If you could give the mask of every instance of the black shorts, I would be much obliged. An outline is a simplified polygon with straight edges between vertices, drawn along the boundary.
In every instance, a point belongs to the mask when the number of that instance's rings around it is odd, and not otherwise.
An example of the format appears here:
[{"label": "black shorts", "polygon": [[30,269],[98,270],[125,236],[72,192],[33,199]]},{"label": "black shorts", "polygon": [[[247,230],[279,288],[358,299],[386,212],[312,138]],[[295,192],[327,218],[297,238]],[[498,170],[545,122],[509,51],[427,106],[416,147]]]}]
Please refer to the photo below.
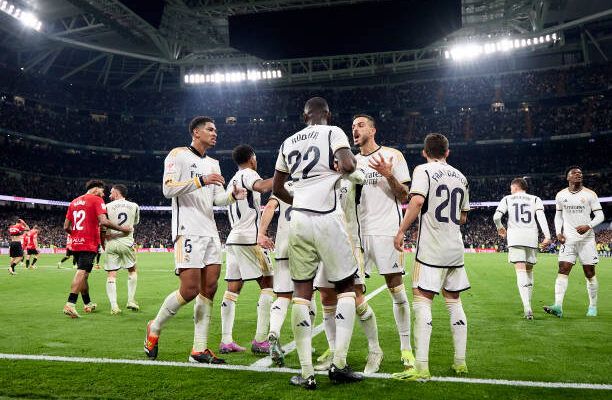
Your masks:
[{"label": "black shorts", "polygon": [[70,257],[74,255],[74,252],[72,250],[68,249],[66,249],[65,255],[66,257]]},{"label": "black shorts", "polygon": [[24,254],[22,246],[20,241],[11,241],[10,243],[9,252],[9,256],[12,258],[23,257]]},{"label": "black shorts", "polygon": [[40,252],[36,249],[28,249],[26,251],[28,256],[29,255],[38,255],[39,253]]},{"label": "black shorts", "polygon": [[75,251],[72,252],[75,262],[76,260],[77,269],[83,270],[89,273],[92,271],[94,264],[94,260],[96,256],[97,252]]}]

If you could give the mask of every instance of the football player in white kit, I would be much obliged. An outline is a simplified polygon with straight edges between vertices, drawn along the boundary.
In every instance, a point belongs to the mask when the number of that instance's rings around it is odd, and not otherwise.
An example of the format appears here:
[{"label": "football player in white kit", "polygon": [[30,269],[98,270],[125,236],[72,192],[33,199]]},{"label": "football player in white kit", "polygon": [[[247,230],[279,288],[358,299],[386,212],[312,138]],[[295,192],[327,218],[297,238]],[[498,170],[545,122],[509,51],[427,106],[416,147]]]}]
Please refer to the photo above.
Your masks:
[{"label": "football player in white kit", "polygon": [[455,353],[452,368],[458,375],[467,374],[467,367],[465,357],[467,337],[467,321],[460,298],[460,292],[469,289],[470,285],[464,267],[464,245],[459,225],[466,223],[469,207],[468,183],[464,175],[458,170],[446,163],[449,152],[448,141],[444,135],[434,133],[426,135],[423,155],[428,161],[414,168],[411,192],[412,197],[394,241],[397,250],[403,249],[405,232],[415,220],[419,217],[419,228],[416,254],[413,271],[412,284],[414,297],[413,304],[415,316],[414,332],[415,348],[415,367],[392,375],[395,379],[412,381],[417,380],[426,380],[431,377],[428,365],[429,344],[432,330],[432,302],[434,295],[442,293],[449,313]]},{"label": "football player in white kit", "polygon": [[226,191],[223,186],[225,182],[219,167],[219,162],[206,154],[207,150],[215,146],[217,138],[217,131],[213,120],[208,117],[196,117],[189,123],[189,130],[192,140],[189,146],[176,148],[170,151],[164,162],[163,191],[164,196],[172,199],[172,236],[174,244],[175,273],[180,277],[180,288],[166,297],[155,319],[148,323],[144,351],[151,360],[158,356],[158,339],[164,324],[175,315],[182,306],[195,299],[194,310],[194,337],[193,348],[189,358],[189,362],[218,364],[226,362],[216,356],[207,346],[213,300],[217,287],[221,266],[221,244],[214,217],[213,206],[224,206],[246,197],[246,189],[234,186]]},{"label": "football player in white kit", "polygon": [[411,325],[410,307],[403,281],[404,269],[404,252],[394,249],[393,236],[402,221],[401,204],[408,201],[408,184],[410,176],[407,164],[401,152],[395,149],[378,145],[375,139],[376,131],[374,119],[368,115],[362,114],[354,117],[352,127],[354,143],[360,150],[355,159],[365,167],[365,184],[358,188],[357,203],[358,216],[365,261],[365,272],[367,277],[371,274],[375,266],[384,277],[393,302],[393,312],[400,341],[400,359],[406,368],[414,368],[414,361],[410,337]]},{"label": "football player in white kit", "polygon": [[[117,300],[116,280],[117,272],[121,269],[127,269],[128,273],[128,299],[126,308],[133,311],[139,311],[139,306],[135,300],[135,296],[137,284],[136,254],[134,247],[134,240],[133,231],[126,235],[109,229],[106,233],[106,242],[105,246],[106,260],[104,268],[107,273],[107,280],[106,289],[108,298],[111,305],[111,315],[117,315],[121,313]],[[125,197],[127,194],[127,186],[120,184],[116,184],[111,189],[110,196],[111,202],[106,205],[108,216],[110,220],[120,226],[126,224],[134,227],[140,222],[140,210],[138,204],[128,201]]]},{"label": "football player in white kit", "polygon": [[[365,287],[365,270],[361,240],[359,233],[359,224],[357,218],[357,200],[356,195],[358,185],[363,185],[365,180],[365,172],[363,167],[358,164],[357,168],[352,174],[344,176],[340,181],[339,200],[346,219],[346,223],[355,256],[359,264],[359,271],[355,278],[356,312],[368,341],[368,355],[363,373],[374,373],[378,371],[383,358],[383,353],[378,340],[378,330],[376,316],[373,310],[367,302],[364,295]],[[336,329],[335,318],[337,303],[337,295],[334,289],[334,284],[330,282],[325,272],[325,268],[319,268],[313,284],[320,292],[323,311],[324,328],[329,348],[316,360],[320,363],[315,366],[315,370],[329,370],[332,362],[335,345]]]},{"label": "football player in white kit", "polygon": [[[290,272],[294,283],[294,293],[291,320],[302,373],[291,378],[291,384],[308,389],[316,389],[311,350],[311,326],[309,311],[313,290],[313,282],[320,262],[322,262],[329,280],[335,283],[338,299],[336,314],[336,346],[333,362],[329,372],[330,379],[337,383],[361,381],[363,376],[352,371],[346,362],[346,358],[352,334],[355,316],[354,276],[358,268],[337,195],[338,184],[342,174],[350,174],[356,169],[356,162],[345,134],[339,127],[327,125],[331,115],[327,102],[323,98],[315,97],[307,101],[304,110],[304,119],[307,127],[287,138],[280,147],[273,183],[273,194],[292,206],[288,251]],[[294,183],[294,195],[290,195],[284,185],[289,177]],[[334,158],[338,163],[338,172],[334,167]]]},{"label": "football player in white kit", "polygon": [[260,295],[257,303],[257,322],[256,333],[251,345],[251,349],[254,354],[269,354],[269,344],[267,340],[270,314],[270,306],[273,300],[272,279],[272,272],[262,249],[257,243],[261,203],[261,193],[271,192],[272,184],[272,178],[263,180],[257,172],[257,161],[255,153],[252,147],[248,145],[239,145],[232,151],[232,157],[239,169],[229,182],[236,187],[247,189],[246,199],[236,201],[228,206],[228,216],[232,227],[226,242],[227,255],[226,260],[226,272],[227,290],[224,294],[221,304],[222,337],[219,349],[220,353],[240,352],[246,349],[234,342],[232,335],[235,315],[236,302],[245,281],[256,280],[261,289]]},{"label": "football player in white kit", "polygon": [[568,276],[577,259],[581,262],[586,280],[586,284],[589,301],[589,305],[586,316],[591,317],[597,316],[597,305],[598,283],[595,273],[595,265],[599,262],[593,228],[604,221],[604,216],[601,205],[595,192],[583,186],[583,174],[581,168],[577,166],[572,166],[567,171],[566,176],[569,186],[556,194],[556,213],[554,222],[557,238],[561,245],[558,258],[559,264],[558,273],[555,284],[555,301],[553,305],[544,307],[544,311],[560,318],[563,314],[563,300],[568,284]]},{"label": "football player in white kit", "polygon": [[[258,244],[269,251],[275,249],[275,263],[273,283],[273,290],[277,297],[270,307],[270,325],[268,338],[270,359],[278,366],[284,366],[284,354],[280,341],[281,328],[285,320],[289,305],[293,295],[294,287],[289,269],[288,252],[291,211],[291,205],[281,200],[275,196],[271,196],[262,214],[258,237]],[[279,212],[276,235],[276,243],[266,234],[277,207]],[[311,300],[309,313],[310,317],[310,322],[313,326],[316,315],[316,304],[313,296]],[[288,192],[293,196],[293,181],[288,181],[284,184]]]},{"label": "football player in white kit", "polygon": [[[524,178],[514,178],[510,184],[511,194],[504,197],[500,202],[493,217],[494,222],[501,237],[507,238],[508,246],[508,258],[510,263],[514,264],[516,272],[518,290],[523,304],[524,316],[527,320],[533,320],[533,314],[531,303],[534,282],[533,277],[533,266],[537,263],[538,241],[538,223],[544,235],[544,239],[540,246],[544,247],[550,244],[550,232],[544,211],[542,200],[538,197],[527,193],[528,185]],[[508,213],[508,230],[502,225],[502,217]]]}]

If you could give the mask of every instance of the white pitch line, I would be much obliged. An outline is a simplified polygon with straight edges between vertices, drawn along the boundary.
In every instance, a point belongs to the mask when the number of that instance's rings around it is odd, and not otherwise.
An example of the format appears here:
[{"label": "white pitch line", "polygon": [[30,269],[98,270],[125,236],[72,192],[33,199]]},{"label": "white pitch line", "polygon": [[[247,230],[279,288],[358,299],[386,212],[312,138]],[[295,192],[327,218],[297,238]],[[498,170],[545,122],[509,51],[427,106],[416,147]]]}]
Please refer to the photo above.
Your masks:
[{"label": "white pitch line", "polygon": [[[270,367],[273,363],[272,359],[268,356],[260,359],[252,364],[250,365],[253,367]],[[379,287],[371,293],[365,296],[365,300],[368,301],[375,296],[387,288],[385,284]],[[295,340],[282,347],[286,356],[296,349],[296,345]],[[325,324],[321,323],[313,329],[312,336],[313,338],[319,334],[324,331],[324,325]]]},{"label": "white pitch line", "polygon": [[[10,354],[0,353],[0,359],[9,360],[20,360],[54,362],[88,363],[93,364],[117,364],[170,367],[199,368],[254,372],[263,373],[287,373],[300,374],[300,369],[284,368],[269,368],[252,366],[222,364],[222,365],[192,363],[188,362],[159,361],[130,359],[95,358],[20,354]],[[612,384],[601,384],[566,382],[551,382],[471,378],[445,377],[432,377],[431,381],[439,382],[494,385],[544,388],[555,389],[603,390],[612,390]],[[391,379],[391,374],[385,373],[364,374],[367,378],[381,379]],[[326,371],[315,373],[321,375],[327,375]]]}]

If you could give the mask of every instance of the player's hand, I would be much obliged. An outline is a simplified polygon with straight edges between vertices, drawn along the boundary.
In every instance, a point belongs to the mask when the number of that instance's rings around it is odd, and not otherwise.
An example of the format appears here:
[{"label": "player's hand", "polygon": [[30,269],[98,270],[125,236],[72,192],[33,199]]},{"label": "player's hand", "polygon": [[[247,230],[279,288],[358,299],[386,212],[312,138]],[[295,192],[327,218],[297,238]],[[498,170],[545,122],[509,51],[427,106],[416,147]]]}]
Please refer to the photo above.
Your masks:
[{"label": "player's hand", "polygon": [[205,176],[204,175],[203,181],[205,185],[208,185],[213,184],[222,186],[226,183],[222,175],[216,173],[212,173]]},{"label": "player's hand", "polygon": [[394,241],[394,247],[399,251],[404,251],[404,236],[405,238],[404,231],[403,233],[400,229],[396,235]]},{"label": "player's hand", "polygon": [[126,234],[128,234],[132,232],[133,231],[133,227],[131,226],[122,226],[120,230],[122,232]]},{"label": "player's hand", "polygon": [[576,227],[576,231],[580,234],[584,234],[590,230],[591,228],[587,225],[581,225]]},{"label": "player's hand", "polygon": [[540,243],[540,248],[543,249],[544,249],[551,244],[551,240],[546,238]]},{"label": "player's hand", "polygon": [[257,238],[257,242],[261,247],[265,249],[272,250],[274,247],[274,243],[272,239],[265,235],[261,233],[259,233]]},{"label": "player's hand", "polygon": [[393,165],[392,163],[393,159],[392,155],[387,162],[382,155],[378,154],[378,155],[373,156],[369,162],[369,166],[375,170],[385,178],[389,178],[393,173]]},{"label": "player's hand", "polygon": [[500,237],[505,238],[507,234],[507,232],[505,228],[506,227],[502,227],[498,229],[498,233]]},{"label": "player's hand", "polygon": [[566,240],[565,236],[561,233],[560,233],[558,234],[557,235],[557,240],[558,240],[560,244],[564,244]]},{"label": "player's hand", "polygon": [[233,184],[233,187],[232,194],[235,200],[241,200],[245,199],[247,194],[247,190],[245,188],[237,187],[236,184]]}]

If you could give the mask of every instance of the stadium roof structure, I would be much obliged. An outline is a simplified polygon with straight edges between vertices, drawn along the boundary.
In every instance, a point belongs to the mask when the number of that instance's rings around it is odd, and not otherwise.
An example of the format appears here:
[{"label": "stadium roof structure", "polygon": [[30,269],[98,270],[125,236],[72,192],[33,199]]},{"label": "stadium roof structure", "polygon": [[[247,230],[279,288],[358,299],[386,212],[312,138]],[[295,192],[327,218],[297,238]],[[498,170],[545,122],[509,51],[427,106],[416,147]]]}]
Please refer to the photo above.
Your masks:
[{"label": "stadium roof structure", "polygon": [[573,30],[575,41],[565,40],[560,45],[529,49],[533,52],[550,53],[578,52],[582,63],[594,57],[608,61],[609,42],[612,38],[612,8],[606,0],[581,1],[577,0],[461,0],[462,28],[423,48],[394,51],[289,59],[264,59],[232,47],[230,43],[228,18],[237,15],[342,6],[366,3],[377,3],[384,0],[166,0],[150,0],[143,2],[122,0],[10,0],[15,6],[32,12],[43,23],[40,31],[26,28],[16,19],[0,11],[0,48],[4,54],[0,58],[0,62],[20,66],[24,71],[48,74],[62,80],[92,83],[117,88],[140,88],[161,90],[183,86],[185,75],[194,72],[205,74],[228,70],[273,69],[283,77],[270,84],[283,85],[296,85],[365,78],[381,75],[392,75],[437,68],[448,62],[444,56],[452,44],[467,40],[508,37],[519,39],[535,34],[543,35]]}]

